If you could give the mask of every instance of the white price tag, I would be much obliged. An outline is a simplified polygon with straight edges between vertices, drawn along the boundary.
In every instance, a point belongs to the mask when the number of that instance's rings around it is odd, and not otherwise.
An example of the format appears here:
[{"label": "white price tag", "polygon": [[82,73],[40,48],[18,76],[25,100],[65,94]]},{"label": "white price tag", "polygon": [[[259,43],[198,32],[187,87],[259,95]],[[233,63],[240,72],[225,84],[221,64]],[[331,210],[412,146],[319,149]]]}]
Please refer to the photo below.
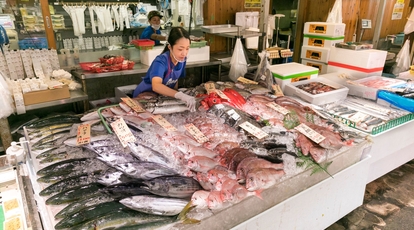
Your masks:
[{"label": "white price tag", "polygon": [[241,124],[240,125],[241,129],[242,128],[259,139],[261,139],[267,136],[268,134],[261,129],[253,125],[247,121]]},{"label": "white price tag", "polygon": [[227,111],[227,114],[232,118],[235,120],[237,120],[241,117],[240,116],[234,109],[230,109],[232,110]]},{"label": "white price tag", "polygon": [[111,123],[111,127],[112,127],[115,133],[119,139],[123,147],[125,148],[129,142],[135,142],[136,140],[136,139],[122,117],[115,121],[116,122]]},{"label": "white price tag", "polygon": [[196,142],[202,143],[207,142],[209,140],[194,124],[190,123],[185,125],[185,129],[198,141]]},{"label": "white price tag", "polygon": [[266,80],[266,76],[265,75],[261,75],[261,80],[264,80],[262,81]]},{"label": "white price tag", "polygon": [[309,138],[316,143],[319,143],[325,139],[325,137],[318,133],[317,132],[306,125],[305,124],[301,124],[295,127],[295,129]]},{"label": "white price tag", "polygon": [[205,83],[204,86],[207,91],[207,94],[210,94],[211,92],[215,92],[216,90],[214,82],[207,82],[209,83]]},{"label": "white price tag", "polygon": [[348,118],[350,120],[354,122],[358,123],[366,119],[369,115],[361,112],[359,110],[358,112]]},{"label": "white price tag", "polygon": [[228,95],[224,94],[221,90],[215,90],[215,91],[219,97],[223,99],[230,100],[227,96]]},{"label": "white price tag", "polygon": [[288,114],[290,111],[279,105],[274,102],[269,102],[271,103],[266,104],[267,106],[280,113],[284,115]]},{"label": "white price tag", "polygon": [[90,143],[90,124],[82,124],[78,126],[77,133],[76,145],[81,145]]},{"label": "white price tag", "polygon": [[272,85],[272,87],[275,92],[274,94],[278,97],[280,97],[284,96],[283,92],[280,87],[279,85]]},{"label": "white price tag", "polygon": [[136,112],[139,113],[146,112],[146,110],[141,107],[137,102],[128,97],[125,97],[120,99],[124,102],[132,109]]},{"label": "white price tag", "polygon": [[169,131],[177,131],[177,129],[170,123],[160,115],[153,115],[152,118],[161,126],[166,130]]},{"label": "white price tag", "polygon": [[242,77],[240,77],[236,80],[246,84],[258,84],[258,82],[253,81],[249,79]]}]

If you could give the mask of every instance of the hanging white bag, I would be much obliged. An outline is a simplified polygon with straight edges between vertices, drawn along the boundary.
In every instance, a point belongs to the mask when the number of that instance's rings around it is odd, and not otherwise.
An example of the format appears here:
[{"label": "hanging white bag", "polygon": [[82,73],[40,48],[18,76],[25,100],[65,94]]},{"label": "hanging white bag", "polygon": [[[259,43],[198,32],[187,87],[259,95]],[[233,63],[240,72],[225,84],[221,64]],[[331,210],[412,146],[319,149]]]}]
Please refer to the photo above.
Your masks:
[{"label": "hanging white bag", "polygon": [[328,15],[327,21],[325,22],[332,23],[342,23],[342,0],[336,0],[334,4],[332,9]]},{"label": "hanging white bag", "polygon": [[408,35],[409,34],[413,32],[414,32],[414,10],[412,10],[410,15],[408,19],[407,17],[407,21],[404,28],[404,34]]},{"label": "hanging white bag", "polygon": [[247,63],[244,52],[242,44],[240,38],[237,38],[236,41],[233,54],[231,59],[230,64],[229,78],[235,82],[237,81],[237,80],[240,76],[244,76],[247,72]]},{"label": "hanging white bag", "polygon": [[411,63],[410,58],[410,43],[409,39],[407,39],[404,44],[402,48],[399,52],[396,58],[396,62],[393,67],[392,73],[395,75],[397,75],[402,72],[409,70],[410,68]]}]

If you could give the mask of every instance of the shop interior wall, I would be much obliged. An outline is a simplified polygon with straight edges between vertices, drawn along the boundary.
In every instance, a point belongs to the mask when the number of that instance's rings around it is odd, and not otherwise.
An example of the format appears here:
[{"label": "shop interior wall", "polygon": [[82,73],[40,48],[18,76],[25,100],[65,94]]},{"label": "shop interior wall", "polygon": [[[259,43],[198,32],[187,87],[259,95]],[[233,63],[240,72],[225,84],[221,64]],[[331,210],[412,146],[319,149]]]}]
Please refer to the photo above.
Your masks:
[{"label": "shop interior wall", "polygon": [[[344,41],[352,41],[354,33],[359,38],[361,31],[360,25],[361,19],[371,19],[372,25],[372,29],[366,29],[363,34],[362,41],[372,42],[374,36],[374,32],[377,14],[379,9],[379,5],[380,1],[364,0],[342,0],[342,13],[343,21],[346,25],[345,36]],[[310,21],[326,21],[327,17],[335,2],[335,0],[304,0],[299,1],[298,10],[298,17],[296,30],[297,30],[295,41],[294,55],[293,60],[295,61],[299,61],[300,51],[302,45],[303,29],[304,23]],[[410,11],[411,0],[405,0],[405,2],[402,19],[398,20],[391,20],[391,16],[396,2],[398,0],[386,0],[386,4],[380,34],[380,38],[384,38],[388,35],[393,34],[397,34],[403,31],[406,20],[409,15]]]}]

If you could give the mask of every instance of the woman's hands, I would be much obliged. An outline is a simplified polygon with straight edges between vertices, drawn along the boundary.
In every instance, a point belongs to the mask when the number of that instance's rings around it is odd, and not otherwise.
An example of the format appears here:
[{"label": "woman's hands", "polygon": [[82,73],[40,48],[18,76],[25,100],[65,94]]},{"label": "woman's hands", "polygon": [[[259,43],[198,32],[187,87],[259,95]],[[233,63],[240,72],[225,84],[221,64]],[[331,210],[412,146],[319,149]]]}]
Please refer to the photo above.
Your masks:
[{"label": "woman's hands", "polygon": [[181,100],[185,102],[191,113],[196,111],[196,101],[194,97],[188,95],[181,92],[177,92],[174,96],[176,98]]}]

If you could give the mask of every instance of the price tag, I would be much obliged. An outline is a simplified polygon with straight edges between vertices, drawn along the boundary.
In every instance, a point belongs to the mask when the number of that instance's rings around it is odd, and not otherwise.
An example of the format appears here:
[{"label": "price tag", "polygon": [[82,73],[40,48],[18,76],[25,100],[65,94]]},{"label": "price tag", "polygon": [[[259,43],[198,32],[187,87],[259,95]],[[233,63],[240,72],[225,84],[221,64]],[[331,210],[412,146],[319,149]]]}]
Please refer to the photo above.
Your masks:
[{"label": "price tag", "polygon": [[230,100],[227,96],[228,95],[224,94],[221,90],[216,90],[216,92],[219,97],[223,99]]},{"label": "price tag", "polygon": [[274,102],[269,102],[271,103],[266,104],[267,106],[280,113],[284,115],[288,114],[290,111],[279,105]]},{"label": "price tag", "polygon": [[81,145],[90,143],[90,124],[82,124],[78,126],[77,133],[76,145]]},{"label": "price tag", "polygon": [[241,117],[240,116],[234,109],[230,109],[232,110],[227,111],[227,114],[232,118],[235,120],[237,120]]},{"label": "price tag", "polygon": [[160,115],[153,115],[152,118],[161,126],[166,130],[169,131],[177,131],[177,129],[165,119]]},{"label": "price tag", "polygon": [[265,75],[261,75],[261,80],[265,81],[266,80],[266,76]]},{"label": "price tag", "polygon": [[309,138],[316,143],[319,143],[325,139],[325,137],[318,133],[317,132],[306,125],[305,124],[301,124],[297,126],[294,128]]},{"label": "price tag", "polygon": [[283,92],[280,87],[279,85],[272,85],[272,87],[275,92],[274,94],[278,97],[280,97],[284,96]]},{"label": "price tag", "polygon": [[241,129],[242,128],[259,139],[261,139],[267,136],[268,134],[261,129],[253,125],[247,121],[241,124],[240,125]]},{"label": "price tag", "polygon": [[128,97],[125,97],[120,99],[124,102],[132,109],[136,112],[139,113],[146,112],[146,110],[141,107],[137,102]]},{"label": "price tag", "polygon": [[135,142],[136,140],[136,139],[122,117],[115,121],[116,122],[111,123],[111,127],[112,127],[115,133],[119,139],[123,147],[125,148],[129,142]]},{"label": "price tag", "polygon": [[246,84],[258,84],[258,82],[253,81],[249,79],[242,77],[240,77],[236,80]]},{"label": "price tag", "polygon": [[358,123],[366,119],[369,115],[361,112],[359,111],[350,117],[348,119],[356,123]]},{"label": "price tag", "polygon": [[185,129],[198,141],[196,142],[202,143],[207,142],[209,140],[194,124],[190,123],[185,125]]},{"label": "price tag", "polygon": [[215,92],[216,90],[214,82],[207,82],[209,83],[205,83],[204,86],[207,91],[207,94],[210,94],[211,92]]}]

